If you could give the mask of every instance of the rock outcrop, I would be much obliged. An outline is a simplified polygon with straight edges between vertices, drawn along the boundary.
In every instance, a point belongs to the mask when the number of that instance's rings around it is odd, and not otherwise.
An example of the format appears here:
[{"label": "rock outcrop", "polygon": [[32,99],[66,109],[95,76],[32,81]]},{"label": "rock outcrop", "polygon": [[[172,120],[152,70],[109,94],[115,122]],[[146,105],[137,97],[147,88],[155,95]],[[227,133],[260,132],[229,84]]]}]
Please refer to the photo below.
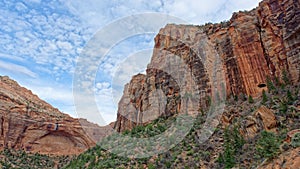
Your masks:
[{"label": "rock outcrop", "polygon": [[[242,93],[256,97],[261,95],[262,90],[266,90],[268,76],[272,80],[278,78],[280,81],[285,71],[293,85],[300,82],[300,2],[297,0],[265,0],[260,3],[258,7],[248,12],[242,12],[234,13],[232,17],[229,21],[218,24],[208,24],[204,26],[180,25],[170,24],[160,30],[155,39],[155,46],[151,61],[147,68],[147,75],[142,75],[134,76],[130,83],[126,85],[123,96],[119,104],[118,117],[114,127],[120,132],[140,124],[145,124],[150,120],[158,116],[169,116],[177,113],[183,110],[192,111],[198,111],[206,108],[212,97],[212,101],[216,101],[217,96],[226,93],[227,97],[231,95],[237,96]],[[191,104],[181,100],[186,95],[195,94],[199,94],[198,108],[186,108]]]},{"label": "rock outcrop", "polygon": [[260,132],[264,130],[267,131],[272,132],[276,132],[277,122],[275,115],[272,110],[271,110],[264,106],[260,106],[253,114],[254,115],[247,116],[243,122],[241,127],[243,136],[246,138],[253,138]]},{"label": "rock outcrop", "polygon": [[20,86],[14,81],[5,76],[0,76],[0,149],[9,148],[18,149],[22,149],[29,152],[38,152],[44,154],[65,155],[74,154],[78,154],[95,145],[95,142],[89,136],[84,128],[88,128],[89,132],[94,134],[95,137],[106,133],[100,127],[83,119],[77,119],[73,118],[68,115],[61,113],[58,109],[54,108],[49,104],[40,99],[29,90]]}]

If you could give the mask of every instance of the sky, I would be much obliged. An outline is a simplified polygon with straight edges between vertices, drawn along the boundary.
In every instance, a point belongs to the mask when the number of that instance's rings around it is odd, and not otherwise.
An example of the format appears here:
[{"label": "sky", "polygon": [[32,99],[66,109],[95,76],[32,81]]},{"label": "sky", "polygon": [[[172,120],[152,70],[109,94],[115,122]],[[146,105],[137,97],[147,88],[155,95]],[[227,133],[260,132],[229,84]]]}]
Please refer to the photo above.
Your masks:
[{"label": "sky", "polygon": [[[171,15],[183,19],[189,24],[200,25],[209,22],[218,22],[230,19],[233,12],[253,9],[257,6],[260,0],[192,0],[188,1],[184,0],[155,0],[151,1],[143,0],[131,0],[125,1],[109,0],[8,0],[0,0],[0,75],[7,75],[23,86],[31,90],[41,98],[73,117],[82,117],[82,114],[78,114],[74,105],[73,88],[73,80],[78,58],[90,40],[96,35],[99,30],[116,21],[132,15],[152,12]],[[133,75],[139,73],[144,73],[147,65],[151,57],[151,52],[154,45],[153,39],[160,29],[154,32],[128,37],[111,48],[96,68],[98,69],[96,77],[93,81],[93,90],[98,108],[106,124],[116,120],[117,109],[119,100],[122,95],[124,84],[128,83]],[[109,34],[108,38],[112,37],[116,34]],[[94,119],[87,119],[97,123]],[[90,108],[87,103],[86,109]],[[131,25],[133,29],[135,25]]]}]

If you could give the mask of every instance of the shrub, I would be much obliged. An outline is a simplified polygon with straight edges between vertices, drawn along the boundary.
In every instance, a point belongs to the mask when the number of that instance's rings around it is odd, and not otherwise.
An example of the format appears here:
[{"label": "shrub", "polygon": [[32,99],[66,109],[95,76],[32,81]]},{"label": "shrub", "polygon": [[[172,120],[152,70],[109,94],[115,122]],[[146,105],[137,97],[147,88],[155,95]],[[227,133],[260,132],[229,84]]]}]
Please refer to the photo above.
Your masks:
[{"label": "shrub", "polygon": [[155,169],[156,168],[153,164],[149,164],[148,167],[148,169]]},{"label": "shrub", "polygon": [[287,112],[288,108],[288,106],[286,102],[284,101],[283,100],[280,104],[279,110],[281,114],[282,113],[283,114]]},{"label": "shrub", "polygon": [[296,133],[298,134],[295,134],[293,138],[292,137],[291,145],[295,148],[300,146],[300,133]]},{"label": "shrub", "polygon": [[263,131],[261,134],[259,139],[256,145],[256,150],[258,154],[261,158],[266,158],[271,159],[275,157],[278,153],[279,152],[280,140],[274,133]]},{"label": "shrub", "polygon": [[238,101],[238,96],[236,95],[234,95],[234,100],[237,101]]},{"label": "shrub", "polygon": [[289,89],[287,92],[287,93],[288,104],[291,105],[292,105],[294,101],[294,97],[293,97],[291,92],[290,91]]},{"label": "shrub", "polygon": [[282,75],[282,79],[285,84],[286,85],[290,84],[290,82],[287,71],[285,70],[283,70]]},{"label": "shrub", "polygon": [[246,101],[247,99],[245,94],[243,93],[242,92],[239,96],[239,97],[242,101]]}]

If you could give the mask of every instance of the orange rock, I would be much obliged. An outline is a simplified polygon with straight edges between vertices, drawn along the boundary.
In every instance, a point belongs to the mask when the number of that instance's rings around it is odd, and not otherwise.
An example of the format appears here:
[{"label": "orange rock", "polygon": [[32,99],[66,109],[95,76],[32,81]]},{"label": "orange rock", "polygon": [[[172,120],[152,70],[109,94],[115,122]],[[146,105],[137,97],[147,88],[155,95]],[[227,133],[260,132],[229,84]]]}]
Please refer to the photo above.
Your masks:
[{"label": "orange rock", "polygon": [[[193,87],[204,93],[211,98],[219,92],[226,90],[227,96],[232,95],[238,96],[242,93],[256,97],[261,96],[262,90],[266,90],[267,77],[275,78],[276,77],[281,78],[283,70],[286,70],[289,77],[294,84],[300,83],[300,15],[299,10],[300,2],[293,0],[282,0],[278,1],[270,0],[263,0],[258,7],[248,12],[242,12],[234,13],[230,21],[218,24],[209,24],[205,26],[181,25],[168,24],[160,30],[158,35],[155,38],[155,47],[152,58],[147,70],[147,74],[142,76],[143,82],[135,76],[124,90],[123,97],[129,99],[122,99],[119,104],[118,118],[116,124],[120,131],[131,128],[136,125],[131,119],[125,118],[124,114],[129,117],[134,116],[135,123],[144,124],[142,120],[138,119],[144,115],[143,110],[152,105],[149,102],[150,95],[156,89],[162,89],[164,94],[169,100],[164,112],[159,114],[168,116],[180,111],[185,107],[182,102],[169,99],[173,97],[181,98],[184,97],[179,95],[181,90],[192,91]],[[175,61],[176,56],[182,59],[193,77],[194,82],[182,73],[184,69],[182,65]],[[177,90],[176,85],[172,80],[172,77],[180,77],[186,81]],[[215,85],[214,78],[226,83],[226,89]],[[130,103],[133,103],[134,107],[131,112],[124,112],[124,107]],[[206,106],[204,97],[200,102],[201,108]],[[171,76],[164,74],[166,70],[173,72]],[[216,56],[220,56],[221,62],[217,63]],[[153,70],[153,67],[157,67],[161,71]],[[135,90],[128,90],[128,88],[135,88]],[[219,75],[212,72],[219,72]],[[265,124],[269,126],[275,124]],[[268,123],[265,118],[264,122]],[[141,84],[133,84],[137,82]],[[213,88],[217,88],[216,92]]]},{"label": "orange rock", "polygon": [[73,118],[66,114],[61,113],[58,109],[52,107],[51,105],[40,99],[30,91],[20,86],[14,81],[5,76],[4,77],[0,77],[0,149],[6,148],[23,149],[30,152],[38,152],[44,154],[66,155],[73,154],[78,154],[95,145],[94,140],[90,138],[85,129],[88,129],[88,133],[95,133],[90,135],[99,138],[99,136],[104,135],[105,129],[103,130],[97,125],[87,122],[86,120]]},{"label": "orange rock", "polygon": [[262,121],[262,125],[263,123],[264,130],[268,131],[272,130],[276,127],[277,123],[276,118],[272,110],[269,109],[264,106],[262,106],[258,108],[254,114],[254,117],[255,115],[256,119],[261,119]]},{"label": "orange rock", "polygon": [[276,132],[276,127],[277,123],[276,118],[272,110],[269,109],[264,106],[261,106],[255,111],[253,115],[247,116],[242,124],[242,134],[248,138],[252,138],[257,135],[257,133],[263,130],[274,132]]}]

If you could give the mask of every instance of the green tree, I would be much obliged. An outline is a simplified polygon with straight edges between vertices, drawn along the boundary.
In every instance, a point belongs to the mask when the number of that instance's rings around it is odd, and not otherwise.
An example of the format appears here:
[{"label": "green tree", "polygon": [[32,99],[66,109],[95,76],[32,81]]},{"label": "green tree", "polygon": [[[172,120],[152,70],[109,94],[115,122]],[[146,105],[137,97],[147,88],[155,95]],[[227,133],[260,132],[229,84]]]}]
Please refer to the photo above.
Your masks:
[{"label": "green tree", "polygon": [[287,94],[288,104],[291,105],[293,104],[294,100],[294,98],[291,92],[290,91],[289,89],[287,92]]},{"label": "green tree", "polygon": [[276,91],[276,88],[273,83],[270,77],[267,77],[267,87],[269,92]]},{"label": "green tree", "polygon": [[285,85],[289,85],[290,84],[289,75],[288,77],[288,72],[285,70],[283,70],[282,73],[282,79],[285,84]]},{"label": "green tree", "polygon": [[224,152],[219,156],[218,161],[219,163],[224,164],[226,169],[233,168],[236,163],[235,156],[239,149],[241,149],[245,142],[245,141],[241,135],[237,127],[236,126],[234,126],[231,131],[230,128],[226,128],[224,134]]},{"label": "green tree", "polygon": [[268,98],[264,89],[262,92],[262,104],[265,104],[268,100]]},{"label": "green tree", "polygon": [[232,143],[230,132],[228,128],[225,129],[224,138],[224,152],[221,154],[220,155],[218,159],[219,163],[224,164],[226,169],[228,169],[234,167],[235,163],[235,159],[234,155],[235,155],[234,147]]},{"label": "green tree", "polygon": [[280,104],[279,111],[282,113],[286,113],[288,109],[288,106],[286,101],[282,101]]},{"label": "green tree", "polygon": [[254,104],[254,101],[251,95],[249,95],[248,98],[248,102],[252,104],[253,102]]},{"label": "green tree", "polygon": [[262,131],[259,139],[256,145],[256,149],[259,156],[263,158],[265,158],[272,159],[273,158],[279,153],[280,139],[273,133],[265,131]]}]

